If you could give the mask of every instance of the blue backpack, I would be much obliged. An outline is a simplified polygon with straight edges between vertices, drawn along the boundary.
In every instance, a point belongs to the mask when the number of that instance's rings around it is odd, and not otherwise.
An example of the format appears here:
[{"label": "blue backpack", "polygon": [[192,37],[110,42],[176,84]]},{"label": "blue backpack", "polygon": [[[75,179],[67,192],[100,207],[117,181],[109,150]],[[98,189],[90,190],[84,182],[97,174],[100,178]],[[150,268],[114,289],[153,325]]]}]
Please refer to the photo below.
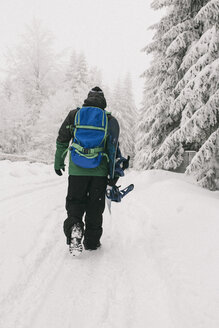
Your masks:
[{"label": "blue backpack", "polygon": [[101,161],[104,155],[109,158],[105,152],[105,148],[107,136],[108,122],[107,112],[100,108],[96,107],[83,107],[78,110],[75,116],[74,127],[74,131],[73,142],[70,148],[71,154],[71,158],[74,163],[80,167],[85,168],[95,168],[99,166]]}]

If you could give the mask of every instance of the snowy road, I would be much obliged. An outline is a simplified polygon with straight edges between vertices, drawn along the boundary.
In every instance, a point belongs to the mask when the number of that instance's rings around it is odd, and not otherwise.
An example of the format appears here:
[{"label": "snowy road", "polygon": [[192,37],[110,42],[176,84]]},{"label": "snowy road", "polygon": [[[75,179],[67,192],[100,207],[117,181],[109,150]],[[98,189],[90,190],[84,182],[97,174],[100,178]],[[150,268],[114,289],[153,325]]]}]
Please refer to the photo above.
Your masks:
[{"label": "snowy road", "polygon": [[[135,191],[126,197],[121,204],[113,204],[112,217],[105,211],[103,247],[95,252],[84,252],[80,259],[70,258],[62,231],[62,226],[65,215],[64,207],[67,184],[66,177],[55,177],[50,168],[41,164],[1,162],[2,182],[0,189],[0,209],[2,213],[0,223],[0,290],[0,327],[9,328],[49,328],[68,328],[76,326],[93,328],[147,327],[154,328],[217,328],[219,324],[218,310],[219,306],[218,282],[219,268],[219,251],[217,214],[219,209],[218,194],[204,191],[171,173],[163,172],[148,172],[144,174],[130,173],[124,182],[124,186],[135,181]],[[194,212],[197,208],[197,203],[199,207],[198,217],[194,217]],[[208,221],[203,213],[208,210]]]}]

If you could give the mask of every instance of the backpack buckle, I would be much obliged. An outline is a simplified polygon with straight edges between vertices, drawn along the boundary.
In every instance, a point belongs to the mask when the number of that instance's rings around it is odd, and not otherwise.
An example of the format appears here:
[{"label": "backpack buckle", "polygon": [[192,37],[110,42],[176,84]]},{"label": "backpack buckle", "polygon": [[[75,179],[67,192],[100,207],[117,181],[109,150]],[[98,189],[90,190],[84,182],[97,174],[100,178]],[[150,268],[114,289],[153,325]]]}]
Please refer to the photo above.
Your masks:
[{"label": "backpack buckle", "polygon": [[90,152],[91,151],[87,148],[83,148],[83,153],[85,154],[89,154]]}]

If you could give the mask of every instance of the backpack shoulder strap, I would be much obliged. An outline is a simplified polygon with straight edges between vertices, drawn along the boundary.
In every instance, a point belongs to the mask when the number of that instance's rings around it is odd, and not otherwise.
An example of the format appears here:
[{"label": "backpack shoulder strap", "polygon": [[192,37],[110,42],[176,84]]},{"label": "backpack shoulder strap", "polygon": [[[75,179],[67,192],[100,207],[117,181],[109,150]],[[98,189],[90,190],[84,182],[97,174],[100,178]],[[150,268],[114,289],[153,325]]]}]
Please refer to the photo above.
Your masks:
[{"label": "backpack shoulder strap", "polygon": [[69,123],[71,123],[66,126],[66,129],[69,129],[70,132],[72,137],[74,136],[75,120],[76,115],[80,108],[78,106],[77,108],[71,111],[70,114],[71,114],[70,117]]}]

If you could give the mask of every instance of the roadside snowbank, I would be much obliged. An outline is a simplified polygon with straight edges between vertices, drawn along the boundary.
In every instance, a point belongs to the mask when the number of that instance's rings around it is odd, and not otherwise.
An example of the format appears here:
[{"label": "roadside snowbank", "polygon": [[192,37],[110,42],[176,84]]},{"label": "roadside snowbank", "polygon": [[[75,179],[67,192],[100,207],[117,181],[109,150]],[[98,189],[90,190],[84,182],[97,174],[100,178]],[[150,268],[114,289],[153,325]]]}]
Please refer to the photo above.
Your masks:
[{"label": "roadside snowbank", "polygon": [[[145,229],[148,250],[147,254],[155,260],[160,276],[167,286],[169,297],[168,301],[171,309],[174,327],[219,327],[219,279],[219,192],[211,192],[200,188],[192,183],[190,179],[180,174],[161,171],[149,171],[144,173],[131,172],[127,179],[135,181],[136,189],[136,197],[132,201],[130,208],[135,208],[141,220],[147,222],[147,229]],[[125,213],[121,215],[125,223]],[[134,209],[133,213],[136,219],[136,213]],[[122,207],[118,210],[122,211]]]}]

